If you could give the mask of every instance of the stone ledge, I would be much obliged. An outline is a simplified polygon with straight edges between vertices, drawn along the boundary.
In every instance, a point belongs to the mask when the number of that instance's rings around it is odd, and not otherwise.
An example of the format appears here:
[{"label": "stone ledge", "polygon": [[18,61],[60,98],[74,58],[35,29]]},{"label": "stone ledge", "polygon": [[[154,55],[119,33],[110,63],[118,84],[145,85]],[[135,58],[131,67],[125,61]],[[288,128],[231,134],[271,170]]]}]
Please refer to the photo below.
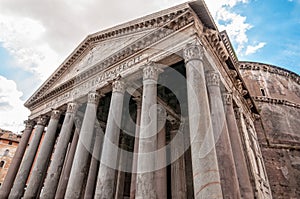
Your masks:
[{"label": "stone ledge", "polygon": [[253,97],[254,100],[259,102],[263,102],[273,104],[279,104],[288,106],[300,109],[300,104],[299,104],[285,100],[281,99],[272,98],[261,96],[257,97]]}]

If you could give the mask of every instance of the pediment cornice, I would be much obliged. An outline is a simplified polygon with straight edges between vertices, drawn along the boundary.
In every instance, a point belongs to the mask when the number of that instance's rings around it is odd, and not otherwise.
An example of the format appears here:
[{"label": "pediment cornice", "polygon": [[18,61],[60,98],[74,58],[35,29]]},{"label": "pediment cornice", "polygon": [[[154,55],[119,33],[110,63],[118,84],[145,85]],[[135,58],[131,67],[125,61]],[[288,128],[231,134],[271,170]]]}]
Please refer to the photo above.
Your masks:
[{"label": "pediment cornice", "polygon": [[[108,30],[93,34],[87,37],[66,60],[40,88],[25,104],[26,108],[34,107],[48,99],[59,95],[70,88],[74,87],[87,79],[94,74],[98,73],[123,60],[144,49],[185,26],[193,21],[193,17],[187,3],[170,9],[163,12],[156,13],[145,17],[144,20],[138,19],[123,25],[117,26]],[[91,46],[103,41],[142,31],[148,29],[154,29],[149,33],[138,39],[129,45],[122,48],[105,59],[67,81],[52,89],[48,90],[80,57],[87,53]]]}]

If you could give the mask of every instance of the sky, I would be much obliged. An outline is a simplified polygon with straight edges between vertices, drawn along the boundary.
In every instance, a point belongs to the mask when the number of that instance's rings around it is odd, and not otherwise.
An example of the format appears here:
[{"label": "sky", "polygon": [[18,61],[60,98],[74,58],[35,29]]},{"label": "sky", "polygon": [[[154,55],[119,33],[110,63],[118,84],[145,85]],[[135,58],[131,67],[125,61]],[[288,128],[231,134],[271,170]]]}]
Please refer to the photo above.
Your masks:
[{"label": "sky", "polygon": [[[79,44],[87,35],[136,18],[185,2],[184,0],[128,0],[124,1],[114,0],[0,0],[0,128],[10,130],[17,133],[24,129],[23,121],[27,119],[30,113],[23,105],[25,102]],[[300,74],[300,0],[206,0],[207,5],[218,27],[219,31],[226,30],[232,42],[239,60],[244,61],[256,61],[279,66]]]}]

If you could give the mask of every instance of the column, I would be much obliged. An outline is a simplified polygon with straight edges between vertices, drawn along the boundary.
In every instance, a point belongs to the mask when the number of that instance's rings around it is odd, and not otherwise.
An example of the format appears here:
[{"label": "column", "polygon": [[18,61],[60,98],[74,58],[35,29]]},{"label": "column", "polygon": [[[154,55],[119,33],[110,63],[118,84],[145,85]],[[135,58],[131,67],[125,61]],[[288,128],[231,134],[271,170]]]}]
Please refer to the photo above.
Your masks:
[{"label": "column", "polygon": [[54,153],[52,157],[51,163],[47,173],[47,177],[46,177],[43,190],[41,195],[40,198],[54,198],[55,194],[58,184],[65,157],[67,151],[68,143],[69,143],[74,123],[74,119],[77,108],[77,104],[75,103],[70,103],[67,105],[67,109],[63,124],[61,130],[55,149]]},{"label": "column", "polygon": [[216,145],[216,149],[218,162],[220,173],[221,183],[223,194],[225,198],[240,198],[240,194],[237,176],[234,163],[231,145],[228,132],[224,109],[220,87],[220,77],[218,72],[214,71],[207,71],[206,76],[209,97],[210,99],[211,117]]},{"label": "column", "polygon": [[75,117],[74,121],[75,123],[75,129],[70,148],[66,158],[66,162],[63,169],[62,173],[60,177],[58,186],[56,191],[55,198],[59,199],[64,198],[67,186],[68,183],[71,170],[76,149],[79,137],[80,130],[82,125],[82,119],[78,117]]},{"label": "column", "polygon": [[250,199],[254,198],[253,190],[250,179],[244,152],[239,131],[237,124],[233,107],[232,94],[230,93],[225,93],[224,96],[225,109],[226,115],[226,119],[229,133],[229,137],[232,145],[232,149],[235,165],[237,175],[240,189],[241,197],[242,198],[246,199]]},{"label": "column", "polygon": [[217,159],[213,134],[211,126],[211,120],[209,108],[209,104],[205,79],[203,62],[204,50],[202,46],[195,44],[188,44],[184,52],[186,68],[187,88],[189,120],[189,124],[191,145],[191,152],[193,173],[194,193],[194,198],[223,198],[222,193]]},{"label": "column", "polygon": [[22,197],[23,195],[25,186],[34,160],[44,129],[47,122],[47,118],[46,116],[42,116],[38,118],[38,120],[37,125],[34,131],[34,133],[29,145],[27,149],[24,157],[23,157],[21,165],[15,180],[13,187],[10,192],[9,199],[18,199]]},{"label": "column", "polygon": [[10,166],[6,175],[3,183],[0,189],[0,198],[7,198],[12,187],[19,168],[28,143],[30,137],[35,124],[36,123],[32,120],[27,120],[24,122],[26,125],[25,129],[22,135],[21,141],[19,143],[14,156],[11,162]]},{"label": "column", "polygon": [[157,143],[157,148],[156,163],[157,167],[155,168],[162,168],[155,171],[155,180],[157,196],[157,199],[163,199],[167,198],[167,171],[166,150],[166,130],[165,126],[166,120],[166,113],[164,108],[160,106],[158,106],[158,114],[157,112],[158,118],[157,116],[158,120],[157,127],[158,125]]},{"label": "column", "polygon": [[97,109],[100,97],[100,95],[96,92],[90,92],[88,95],[88,99],[86,108],[82,125],[79,136],[79,141],[77,145],[75,154],[70,175],[65,196],[66,199],[76,199],[80,198],[83,191],[83,186],[85,182],[86,177],[88,173],[88,168],[89,154],[91,151],[93,136],[94,127],[96,119]]},{"label": "column", "polygon": [[157,82],[158,76],[161,71],[156,64],[152,63],[148,63],[143,69],[143,93],[142,100],[141,121],[138,156],[136,187],[136,199],[151,199],[157,197],[155,189],[154,172],[155,174],[155,152],[157,148],[157,111]]},{"label": "column", "polygon": [[124,81],[117,80],[112,83],[112,94],[109,111],[106,129],[104,139],[99,172],[98,175],[95,198],[99,198],[103,199],[108,198],[114,198],[115,192],[115,173],[117,166],[118,151],[121,122],[122,116],[123,102],[124,98],[125,86]]},{"label": "column", "polygon": [[136,102],[136,121],[135,134],[134,149],[132,167],[132,172],[130,190],[130,199],[135,199],[136,186],[136,182],[137,164],[138,156],[139,140],[139,136],[141,115],[141,99],[139,98],[134,98],[134,99]]},{"label": "column", "polygon": [[117,178],[116,192],[115,199],[123,199],[125,180],[125,174],[127,166],[128,150],[130,142],[131,141],[127,138],[125,133],[124,132],[121,136],[121,142],[120,146],[121,152],[120,150],[119,166]]},{"label": "column", "polygon": [[56,138],[56,133],[61,113],[59,110],[53,110],[51,114],[51,116],[47,129],[44,139],[45,140],[42,144],[32,171],[26,191],[24,195],[24,198],[36,198],[39,191],[42,185],[44,175],[47,170],[47,165],[51,157]]},{"label": "column", "polygon": [[186,186],[185,166],[184,157],[184,142],[183,123],[182,125],[182,129],[178,129],[180,128],[180,123],[178,122],[172,122],[172,126],[170,131],[170,135],[171,141],[170,140],[171,150],[171,161],[172,159],[171,168],[171,189],[172,199],[183,199],[187,198],[186,191],[187,193]]},{"label": "column", "polygon": [[84,197],[85,199],[89,199],[93,198],[95,190],[97,179],[98,171],[100,163],[102,149],[103,139],[104,135],[102,130],[100,126],[100,124],[96,124],[95,131],[95,140],[92,157],[89,169],[89,172],[87,180],[85,192]]}]

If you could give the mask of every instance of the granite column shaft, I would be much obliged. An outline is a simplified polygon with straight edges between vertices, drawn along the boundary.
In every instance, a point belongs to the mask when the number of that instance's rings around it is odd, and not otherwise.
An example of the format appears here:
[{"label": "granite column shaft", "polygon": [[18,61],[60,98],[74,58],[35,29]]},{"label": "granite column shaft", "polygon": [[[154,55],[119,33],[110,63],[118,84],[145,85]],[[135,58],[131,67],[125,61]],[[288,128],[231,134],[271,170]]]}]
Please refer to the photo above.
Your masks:
[{"label": "granite column shaft", "polygon": [[32,120],[27,120],[26,122],[25,120],[26,127],[22,135],[21,141],[19,143],[14,156],[11,162],[10,166],[6,175],[3,183],[0,190],[0,198],[7,198],[13,185],[15,179],[23,157],[29,140],[35,124],[36,123]]},{"label": "granite column shaft", "polygon": [[44,139],[45,140],[42,144],[36,160],[36,162],[32,171],[31,174],[28,186],[24,195],[24,198],[36,198],[41,187],[43,182],[43,178],[45,173],[47,170],[48,163],[52,153],[56,138],[56,133],[61,113],[59,110],[53,110],[51,114],[51,116],[47,129]]},{"label": "granite column shaft", "polygon": [[85,182],[86,178],[88,174],[88,169],[89,154],[91,153],[94,128],[95,123],[97,114],[97,109],[100,96],[97,92],[90,92],[88,95],[88,100],[81,128],[74,158],[70,175],[65,196],[66,199],[76,199],[81,198],[83,191],[83,186]]},{"label": "granite column shaft", "polygon": [[54,198],[58,184],[66,154],[69,141],[70,141],[72,131],[74,123],[74,118],[76,113],[77,105],[74,103],[69,103],[67,107],[67,111],[64,120],[58,140],[49,169],[48,168],[47,176],[45,180],[44,187],[42,192],[40,198],[44,198],[46,199],[50,198]]},{"label": "granite column shaft", "polygon": [[15,180],[9,196],[8,198],[11,199],[18,199],[22,197],[24,193],[24,189],[29,175],[31,170],[32,165],[34,161],[39,144],[47,121],[47,117],[45,116],[41,116],[38,120],[37,125],[33,133],[33,136],[25,153],[25,156],[23,157],[21,165]]},{"label": "granite column shaft", "polygon": [[189,118],[189,122],[191,145],[191,152],[193,173],[194,191],[194,198],[223,198],[220,181],[219,171],[214,140],[213,133],[211,126],[211,120],[209,108],[209,103],[205,78],[203,62],[204,50],[202,46],[195,44],[189,44],[184,51],[184,54],[186,66],[187,90]]},{"label": "granite column shaft", "polygon": [[117,80],[112,83],[112,94],[109,111],[105,134],[103,144],[103,148],[101,158],[100,167],[98,175],[95,198],[103,199],[110,198],[114,198],[115,194],[116,185],[115,180],[115,174],[117,167],[118,158],[119,140],[121,124],[122,117],[123,103],[125,90],[125,86],[124,82],[120,80]]}]

